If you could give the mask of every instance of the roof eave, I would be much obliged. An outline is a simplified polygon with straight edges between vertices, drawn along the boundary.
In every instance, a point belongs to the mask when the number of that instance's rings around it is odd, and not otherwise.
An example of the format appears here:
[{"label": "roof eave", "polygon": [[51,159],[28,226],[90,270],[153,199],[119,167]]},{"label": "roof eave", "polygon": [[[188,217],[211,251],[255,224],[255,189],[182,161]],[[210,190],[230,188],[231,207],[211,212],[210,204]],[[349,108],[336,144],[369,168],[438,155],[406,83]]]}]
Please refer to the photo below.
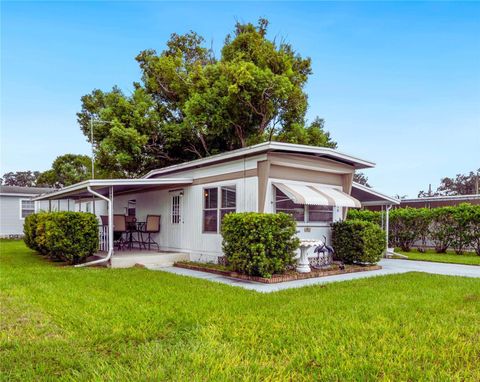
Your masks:
[{"label": "roof eave", "polygon": [[162,168],[153,170],[143,176],[143,179],[147,179],[155,175],[159,175],[172,173],[180,171],[185,171],[192,168],[206,166],[230,159],[234,159],[249,156],[258,155],[273,151],[286,151],[306,154],[315,154],[322,157],[331,157],[331,159],[344,162],[350,164],[356,169],[373,168],[375,163],[357,158],[330,148],[309,146],[305,145],[294,144],[279,142],[266,142],[260,144],[220,154],[214,155],[213,156]]}]

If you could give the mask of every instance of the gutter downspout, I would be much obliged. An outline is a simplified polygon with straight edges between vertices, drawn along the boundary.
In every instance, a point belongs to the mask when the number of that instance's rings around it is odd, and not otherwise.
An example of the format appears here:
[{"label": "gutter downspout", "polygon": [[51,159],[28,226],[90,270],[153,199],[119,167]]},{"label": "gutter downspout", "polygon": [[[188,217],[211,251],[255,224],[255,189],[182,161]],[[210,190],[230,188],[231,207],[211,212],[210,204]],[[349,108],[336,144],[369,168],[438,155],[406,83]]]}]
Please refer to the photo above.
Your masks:
[{"label": "gutter downspout", "polygon": [[106,257],[101,259],[95,260],[87,263],[79,264],[75,265],[75,267],[84,267],[98,264],[108,262],[112,256],[114,251],[113,244],[113,208],[112,204],[113,196],[113,188],[114,187],[110,186],[109,191],[109,198],[102,195],[91,189],[91,187],[87,185],[87,191],[94,196],[96,196],[106,201],[108,206],[108,224],[109,222],[108,229],[108,252]]}]

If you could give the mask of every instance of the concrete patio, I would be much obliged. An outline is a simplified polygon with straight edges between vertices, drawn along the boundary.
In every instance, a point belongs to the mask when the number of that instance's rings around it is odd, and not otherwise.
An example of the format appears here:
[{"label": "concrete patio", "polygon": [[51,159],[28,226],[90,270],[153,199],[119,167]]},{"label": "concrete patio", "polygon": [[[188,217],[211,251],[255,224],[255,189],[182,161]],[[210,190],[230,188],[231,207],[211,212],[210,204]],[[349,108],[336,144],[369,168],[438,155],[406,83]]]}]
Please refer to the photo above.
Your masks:
[{"label": "concrete patio", "polygon": [[388,259],[382,259],[379,264],[382,266],[381,270],[370,271],[339,275],[293,281],[275,284],[266,284],[234,279],[227,277],[210,273],[191,270],[173,267],[161,267],[154,265],[146,265],[147,269],[162,271],[184,276],[192,277],[238,287],[259,292],[268,293],[293,288],[316,285],[379,276],[381,276],[411,272],[421,272],[444,275],[480,278],[480,266],[474,266],[417,261]]}]

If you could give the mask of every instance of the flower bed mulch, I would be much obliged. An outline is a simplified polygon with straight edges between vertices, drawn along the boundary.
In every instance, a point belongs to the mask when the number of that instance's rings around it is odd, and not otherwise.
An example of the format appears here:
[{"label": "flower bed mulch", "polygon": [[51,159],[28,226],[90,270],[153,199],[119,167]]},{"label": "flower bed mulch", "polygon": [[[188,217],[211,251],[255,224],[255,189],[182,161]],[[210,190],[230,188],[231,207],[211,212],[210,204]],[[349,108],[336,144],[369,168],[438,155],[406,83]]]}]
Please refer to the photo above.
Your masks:
[{"label": "flower bed mulch", "polygon": [[250,276],[232,271],[220,269],[214,265],[210,267],[206,264],[197,264],[190,262],[178,262],[173,265],[182,268],[211,273],[233,278],[244,280],[270,284],[290,281],[321,277],[344,274],[382,269],[382,267],[378,265],[345,265],[345,269],[341,269],[336,265],[332,266],[332,268],[323,270],[312,269],[312,271],[308,273],[301,273],[294,271],[289,271],[284,274],[274,274],[271,278],[267,278],[255,276]]}]

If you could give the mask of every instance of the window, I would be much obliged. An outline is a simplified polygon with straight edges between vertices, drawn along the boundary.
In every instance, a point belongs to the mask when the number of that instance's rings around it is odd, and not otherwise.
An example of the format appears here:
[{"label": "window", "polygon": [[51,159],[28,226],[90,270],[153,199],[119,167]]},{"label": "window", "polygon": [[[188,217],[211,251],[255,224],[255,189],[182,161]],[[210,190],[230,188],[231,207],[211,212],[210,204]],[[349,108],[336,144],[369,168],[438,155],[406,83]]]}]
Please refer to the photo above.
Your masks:
[{"label": "window", "polygon": [[179,224],[181,219],[180,212],[180,195],[173,195],[172,197],[172,201],[171,220],[172,224]]},{"label": "window", "polygon": [[136,199],[131,199],[133,200],[128,200],[127,207],[127,216],[136,216]]},{"label": "window", "polygon": [[329,206],[313,205],[304,205],[295,203],[285,195],[282,191],[275,187],[275,211],[291,214],[297,222],[301,222],[305,223],[310,222],[315,223],[313,222],[331,223],[333,220],[333,207]]},{"label": "window", "polygon": [[204,200],[203,223],[203,232],[217,232],[218,220],[218,188],[208,188],[204,190]]},{"label": "window", "polygon": [[23,219],[28,216],[34,213],[35,211],[35,202],[30,200],[22,200],[20,201],[21,205],[20,204],[21,209],[20,213],[21,219]]},{"label": "window", "polygon": [[221,189],[221,205],[220,216],[222,222],[223,218],[226,214],[236,211],[236,186],[222,186]]},{"label": "window", "polygon": [[275,188],[276,192],[275,203],[276,208],[276,212],[283,212],[292,215],[296,221],[301,222],[305,222],[305,206],[301,204],[296,204],[290,199],[281,191],[277,188]]},{"label": "window", "polygon": [[[236,186],[224,186],[217,188],[218,187],[204,189],[203,224],[203,232],[217,233],[219,228],[219,221],[221,222],[226,214],[236,211]],[[219,201],[219,195],[220,197],[220,204]]]},{"label": "window", "polygon": [[326,222],[331,223],[333,220],[333,207],[329,206],[314,205],[310,205],[309,207],[308,205],[308,221],[311,222]]}]

